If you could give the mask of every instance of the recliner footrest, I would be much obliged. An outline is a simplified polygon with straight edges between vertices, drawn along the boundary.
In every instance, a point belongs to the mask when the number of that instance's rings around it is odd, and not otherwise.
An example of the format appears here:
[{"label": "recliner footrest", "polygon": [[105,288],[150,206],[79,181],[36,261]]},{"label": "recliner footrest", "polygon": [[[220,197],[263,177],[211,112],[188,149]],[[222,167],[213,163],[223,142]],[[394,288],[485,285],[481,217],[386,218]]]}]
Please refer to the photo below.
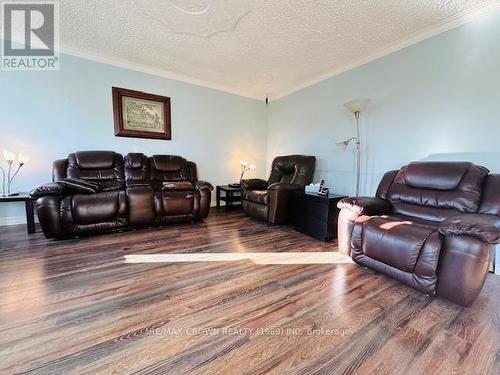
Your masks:
[{"label": "recliner footrest", "polygon": [[414,288],[430,294],[435,294],[437,278],[437,266],[442,242],[437,228],[430,226],[424,226],[401,218],[386,216],[375,216],[361,222],[356,222],[354,226],[351,243],[352,249],[352,257],[355,262],[374,269],[400,281]]}]

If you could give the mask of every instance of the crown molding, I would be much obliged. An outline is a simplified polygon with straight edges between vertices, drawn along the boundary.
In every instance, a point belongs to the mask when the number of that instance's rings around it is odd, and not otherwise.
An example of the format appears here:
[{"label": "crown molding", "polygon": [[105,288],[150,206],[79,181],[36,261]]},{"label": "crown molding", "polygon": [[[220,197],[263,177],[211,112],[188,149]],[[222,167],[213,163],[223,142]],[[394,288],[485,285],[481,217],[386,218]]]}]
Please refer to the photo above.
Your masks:
[{"label": "crown molding", "polygon": [[[437,35],[445,32],[493,12],[500,10],[500,0],[479,5],[463,11],[440,22],[420,30],[402,41],[390,47],[329,72],[307,80],[278,93],[269,95],[269,100],[274,101],[325,80],[336,76],[395,52]],[[259,95],[249,93],[243,90],[238,90],[224,85],[163,69],[153,67],[148,65],[136,63],[123,59],[68,46],[61,43],[61,53],[72,56],[109,65],[140,72],[199,86],[251,99],[262,101],[263,97]],[[25,41],[20,41],[13,38],[15,42],[22,44]]]},{"label": "crown molding", "polygon": [[216,90],[235,95],[257,100],[262,100],[262,97],[240,90],[236,90],[227,86],[204,80],[162,69],[157,68],[147,65],[135,63],[122,59],[98,53],[91,52],[86,50],[70,47],[65,45],[61,45],[61,53],[67,55],[97,62],[122,68],[140,72],[178,81],[191,84]]},{"label": "crown molding", "polygon": [[[67,55],[105,64],[148,74],[160,77],[208,88],[227,93],[256,100],[263,101],[262,96],[258,96],[244,91],[238,90],[208,81],[199,79],[186,75],[165,70],[142,64],[134,63],[127,60],[114,57],[77,48],[71,47],[61,44],[60,49],[61,54]],[[12,41],[21,45],[23,45],[25,41],[13,36]],[[34,42],[34,46],[40,46],[40,45]]]},{"label": "crown molding", "polygon": [[491,3],[479,5],[463,11],[453,16],[447,18],[442,21],[420,30],[410,36],[406,39],[388,48],[346,65],[327,73],[307,80],[287,90],[281,92],[275,95],[270,95],[269,100],[274,101],[289,95],[320,82],[354,69],[385,56],[450,30],[488,14],[500,10],[500,0],[497,0]]}]

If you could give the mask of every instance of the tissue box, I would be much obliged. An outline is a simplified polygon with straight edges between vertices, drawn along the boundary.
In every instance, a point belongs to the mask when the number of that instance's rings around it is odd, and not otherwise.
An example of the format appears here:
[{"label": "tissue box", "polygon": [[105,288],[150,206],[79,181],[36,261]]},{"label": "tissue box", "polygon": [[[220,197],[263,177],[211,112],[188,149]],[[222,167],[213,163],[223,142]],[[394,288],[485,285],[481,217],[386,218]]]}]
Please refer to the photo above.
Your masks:
[{"label": "tissue box", "polygon": [[315,183],[317,184],[310,184],[305,186],[305,192],[308,193],[318,193],[320,189],[320,183]]}]

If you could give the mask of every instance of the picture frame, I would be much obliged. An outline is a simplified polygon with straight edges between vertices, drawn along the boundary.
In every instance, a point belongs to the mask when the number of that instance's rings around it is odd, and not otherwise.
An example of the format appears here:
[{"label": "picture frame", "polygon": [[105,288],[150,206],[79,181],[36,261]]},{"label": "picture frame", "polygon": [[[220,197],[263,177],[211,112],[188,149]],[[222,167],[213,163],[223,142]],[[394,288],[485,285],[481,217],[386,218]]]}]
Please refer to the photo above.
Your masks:
[{"label": "picture frame", "polygon": [[163,96],[116,87],[112,87],[114,123],[115,136],[156,139],[171,140],[171,116],[170,97]]}]

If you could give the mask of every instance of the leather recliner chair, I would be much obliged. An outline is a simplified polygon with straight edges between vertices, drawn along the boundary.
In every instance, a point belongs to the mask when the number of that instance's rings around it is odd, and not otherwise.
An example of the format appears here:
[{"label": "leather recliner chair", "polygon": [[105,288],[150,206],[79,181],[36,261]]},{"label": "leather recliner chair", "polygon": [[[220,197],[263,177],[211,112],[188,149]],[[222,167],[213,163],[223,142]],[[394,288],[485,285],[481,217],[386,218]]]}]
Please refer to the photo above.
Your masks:
[{"label": "leather recliner chair", "polygon": [[292,212],[292,206],[291,202],[295,191],[299,191],[304,189],[305,185],[311,183],[314,173],[316,161],[315,156],[295,155],[277,157],[273,160],[270,176],[268,180],[256,179],[241,180],[242,194],[242,207],[244,212],[249,215],[273,224],[285,224],[289,222]]},{"label": "leather recliner chair", "polygon": [[500,243],[500,175],[490,175],[486,168],[465,162],[413,162],[398,171],[387,172],[381,180],[375,197],[344,198],[338,205],[341,210],[338,223],[339,251],[352,257],[355,262],[385,274],[407,285],[430,295],[438,295],[464,306],[470,306],[482,290],[496,243]]},{"label": "leather recliner chair", "polygon": [[[124,156],[111,151],[83,151],[70,154],[67,159],[58,160],[53,163],[53,183],[40,186],[31,193],[37,200],[37,213],[43,232],[47,238],[60,238],[129,227],[147,226],[159,223],[193,221],[207,217],[210,205],[210,198],[212,187],[209,183],[197,180],[196,165],[179,156],[157,155],[149,158],[139,153],[132,153]],[[57,182],[68,178],[78,179],[98,183],[98,192],[90,194],[74,193]]]}]

